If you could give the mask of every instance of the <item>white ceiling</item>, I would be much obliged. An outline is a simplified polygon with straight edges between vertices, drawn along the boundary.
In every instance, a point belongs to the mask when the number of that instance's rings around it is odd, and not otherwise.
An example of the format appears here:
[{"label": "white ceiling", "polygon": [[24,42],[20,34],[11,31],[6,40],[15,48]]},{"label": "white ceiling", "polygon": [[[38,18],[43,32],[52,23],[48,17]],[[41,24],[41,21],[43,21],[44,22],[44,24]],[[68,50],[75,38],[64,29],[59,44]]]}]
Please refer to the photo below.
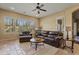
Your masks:
[{"label": "white ceiling", "polygon": [[55,13],[63,10],[74,5],[77,5],[73,3],[41,3],[45,5],[46,6],[42,7],[42,9],[46,9],[48,11],[46,12],[40,11],[42,12],[38,15],[39,14],[35,11],[31,11],[34,9],[36,9],[34,8],[38,5],[35,3],[0,3],[0,8],[13,11],[19,13],[26,15],[37,17],[39,18],[42,17]]}]

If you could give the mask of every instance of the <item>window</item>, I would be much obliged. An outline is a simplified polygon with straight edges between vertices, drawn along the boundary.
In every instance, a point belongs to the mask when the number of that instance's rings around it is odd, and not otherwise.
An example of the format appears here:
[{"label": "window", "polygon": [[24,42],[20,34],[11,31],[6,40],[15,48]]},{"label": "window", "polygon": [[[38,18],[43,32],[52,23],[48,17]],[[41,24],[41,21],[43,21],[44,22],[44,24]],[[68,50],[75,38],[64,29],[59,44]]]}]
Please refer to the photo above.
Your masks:
[{"label": "window", "polygon": [[14,31],[13,24],[13,18],[8,16],[4,17],[4,22],[5,28],[5,32],[13,32]]},{"label": "window", "polygon": [[31,31],[34,27],[35,23],[34,25],[34,21],[30,20],[28,20],[20,18],[21,19],[16,20],[16,25],[19,29],[17,30],[20,32],[27,31]]},{"label": "window", "polygon": [[30,31],[34,28],[35,28],[35,22],[31,20],[29,20],[22,18],[16,19],[16,20],[9,16],[6,16],[4,19],[5,28],[5,32],[17,32]]}]

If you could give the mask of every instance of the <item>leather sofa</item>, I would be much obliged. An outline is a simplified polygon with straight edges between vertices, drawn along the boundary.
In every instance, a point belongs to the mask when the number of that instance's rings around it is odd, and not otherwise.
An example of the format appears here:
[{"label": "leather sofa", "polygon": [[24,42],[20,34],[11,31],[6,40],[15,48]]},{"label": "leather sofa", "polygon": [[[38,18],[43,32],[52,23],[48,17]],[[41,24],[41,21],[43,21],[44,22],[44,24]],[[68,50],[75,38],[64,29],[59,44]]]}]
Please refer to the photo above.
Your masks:
[{"label": "leather sofa", "polygon": [[61,45],[60,41],[61,43],[61,39],[63,39],[63,33],[62,32],[54,31],[41,31],[41,33],[36,36],[42,38],[43,38],[45,43],[51,45],[52,46],[59,47]]},{"label": "leather sofa", "polygon": [[[61,44],[61,39],[63,39],[63,33],[62,32],[54,31],[45,31],[41,30],[43,31],[36,31],[36,37],[41,38],[45,39],[44,40],[44,43],[48,44],[55,47],[59,47]],[[29,33],[31,32],[21,32],[23,33],[19,35],[20,37],[19,38],[20,40],[18,41],[23,42],[30,42],[31,37],[32,39],[32,34]]]},{"label": "leather sofa", "polygon": [[26,31],[24,33],[23,31],[20,35],[19,33],[19,42],[30,42],[31,37],[32,39],[32,34],[29,33],[31,32]]}]

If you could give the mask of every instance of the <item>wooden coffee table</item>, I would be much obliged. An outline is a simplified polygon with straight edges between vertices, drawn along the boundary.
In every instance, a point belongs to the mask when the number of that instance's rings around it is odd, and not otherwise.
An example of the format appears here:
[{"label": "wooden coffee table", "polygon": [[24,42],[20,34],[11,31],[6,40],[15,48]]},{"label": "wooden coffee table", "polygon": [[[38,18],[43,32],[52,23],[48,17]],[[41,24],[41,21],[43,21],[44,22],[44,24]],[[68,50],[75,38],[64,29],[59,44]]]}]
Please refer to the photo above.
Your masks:
[{"label": "wooden coffee table", "polygon": [[31,46],[33,42],[35,45],[35,50],[37,50],[38,43],[43,43],[44,45],[43,41],[44,43],[44,39],[40,38],[34,38],[37,40],[32,42],[31,40]]}]

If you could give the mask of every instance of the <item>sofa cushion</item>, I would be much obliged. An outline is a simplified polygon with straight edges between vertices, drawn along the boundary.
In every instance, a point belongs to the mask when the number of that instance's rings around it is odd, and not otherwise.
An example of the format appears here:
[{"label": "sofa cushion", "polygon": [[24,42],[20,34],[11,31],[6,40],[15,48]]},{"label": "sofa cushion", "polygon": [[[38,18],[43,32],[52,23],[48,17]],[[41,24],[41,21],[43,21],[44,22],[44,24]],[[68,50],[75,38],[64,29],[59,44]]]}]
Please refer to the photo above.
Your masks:
[{"label": "sofa cushion", "polygon": [[26,36],[20,36],[20,38],[32,37],[33,36],[28,35]]},{"label": "sofa cushion", "polygon": [[49,32],[50,35],[55,33],[53,32]]},{"label": "sofa cushion", "polygon": [[54,38],[47,37],[43,37],[45,38],[43,39],[54,40]]},{"label": "sofa cushion", "polygon": [[43,38],[43,36],[42,36],[38,36],[36,37]]},{"label": "sofa cushion", "polygon": [[48,34],[50,32],[48,31],[41,31],[41,34]]},{"label": "sofa cushion", "polygon": [[24,35],[27,35],[31,33],[28,31],[26,31],[21,33]]},{"label": "sofa cushion", "polygon": [[54,35],[48,35],[48,37],[53,38],[54,38]]},{"label": "sofa cushion", "polygon": [[49,35],[47,34],[41,34],[45,37],[47,37]]}]

